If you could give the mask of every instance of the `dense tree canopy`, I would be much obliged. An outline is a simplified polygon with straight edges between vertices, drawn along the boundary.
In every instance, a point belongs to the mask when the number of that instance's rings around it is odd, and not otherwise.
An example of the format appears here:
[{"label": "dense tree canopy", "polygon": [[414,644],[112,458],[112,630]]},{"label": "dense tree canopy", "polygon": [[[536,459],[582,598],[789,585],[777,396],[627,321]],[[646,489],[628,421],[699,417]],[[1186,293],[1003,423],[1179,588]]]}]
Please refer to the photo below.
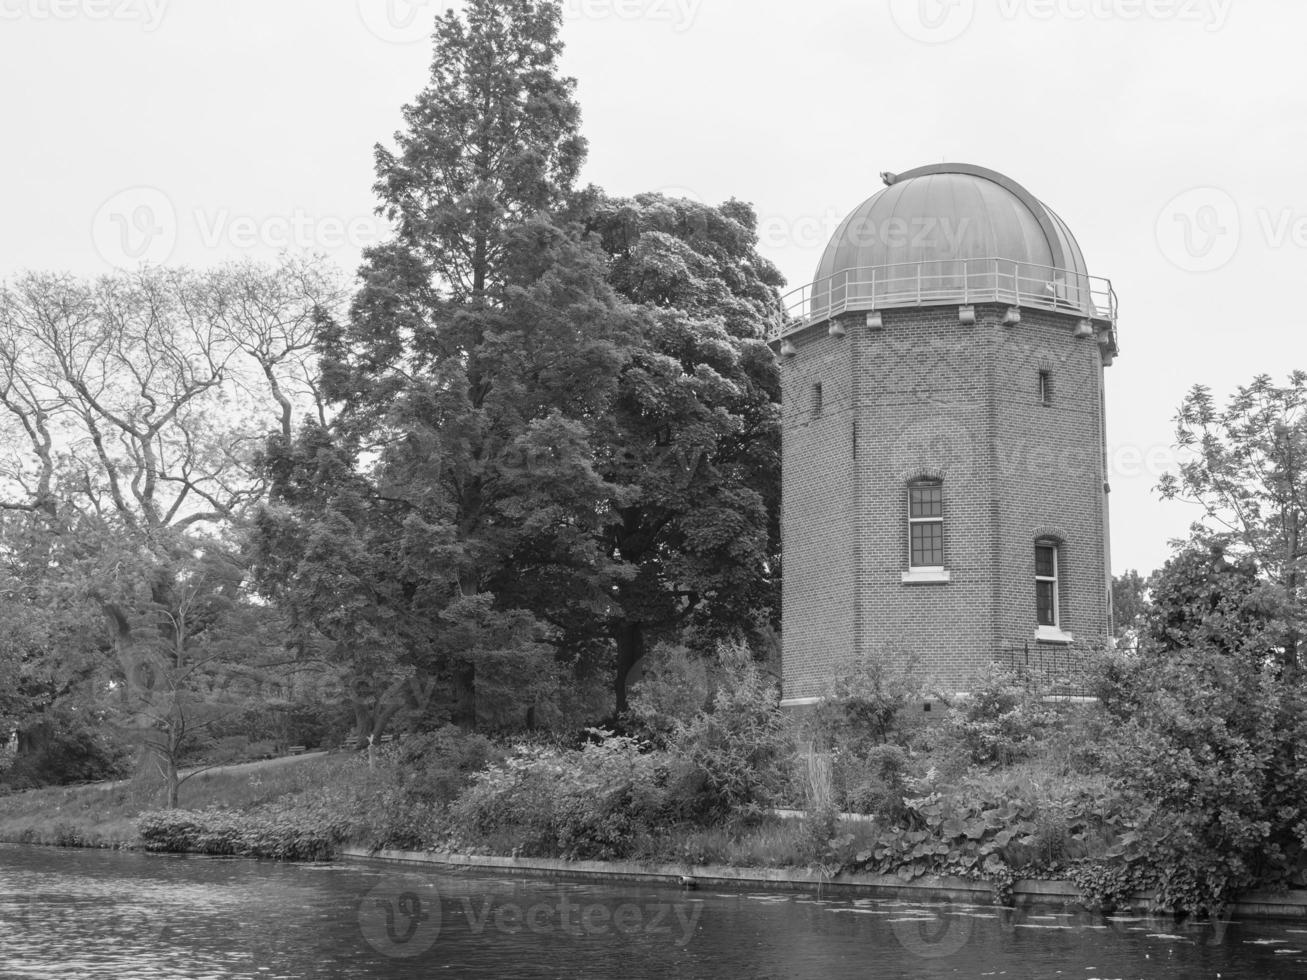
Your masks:
[{"label": "dense tree canopy", "polygon": [[[264,517],[266,575],[282,599],[320,627],[342,582],[358,583],[371,635],[331,641],[361,665],[369,644],[453,687],[453,715],[468,725],[493,702],[544,708],[567,692],[558,682],[613,671],[617,707],[624,707],[627,674],[643,654],[647,634],[699,633],[704,642],[765,624],[775,611],[778,383],[763,333],[779,314],[776,271],[756,253],[755,215],[736,201],[717,209],[650,195],[615,202],[573,185],[584,151],[571,80],[557,74],[559,10],[555,4],[475,2],[438,20],[430,84],[407,110],[395,151],[377,148],[379,209],[395,223],[394,239],[367,252],[348,319],[323,324],[324,390],[341,409],[338,423],[268,447],[276,505]],[[310,575],[327,557],[304,550],[309,542],[322,543],[351,573]]]}]

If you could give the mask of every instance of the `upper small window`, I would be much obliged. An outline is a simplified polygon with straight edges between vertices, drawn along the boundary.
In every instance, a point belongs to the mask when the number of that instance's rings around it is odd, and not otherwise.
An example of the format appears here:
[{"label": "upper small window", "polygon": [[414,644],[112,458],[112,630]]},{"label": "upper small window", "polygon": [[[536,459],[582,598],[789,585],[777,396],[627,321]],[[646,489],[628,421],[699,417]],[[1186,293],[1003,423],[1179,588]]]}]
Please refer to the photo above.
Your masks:
[{"label": "upper small window", "polygon": [[818,414],[822,411],[823,405],[823,388],[821,382],[817,382],[812,385],[811,408],[812,414]]},{"label": "upper small window", "polygon": [[942,499],[942,483],[938,480],[913,482],[908,488],[908,511],[910,567],[942,568],[944,564],[944,545]]},{"label": "upper small window", "polygon": [[1038,396],[1039,400],[1042,405],[1051,405],[1053,400],[1053,385],[1050,371],[1041,369],[1038,373]]}]

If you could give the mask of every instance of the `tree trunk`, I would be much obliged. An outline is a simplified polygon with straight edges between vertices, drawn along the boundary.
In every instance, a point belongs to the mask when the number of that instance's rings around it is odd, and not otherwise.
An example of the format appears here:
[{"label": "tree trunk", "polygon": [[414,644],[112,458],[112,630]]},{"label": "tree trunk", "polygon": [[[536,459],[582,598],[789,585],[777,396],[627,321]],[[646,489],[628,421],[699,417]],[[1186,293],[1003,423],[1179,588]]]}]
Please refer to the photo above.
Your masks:
[{"label": "tree trunk", "polygon": [[617,646],[617,660],[615,676],[615,712],[619,715],[627,711],[628,706],[627,691],[628,678],[632,669],[644,657],[644,637],[642,623],[625,620],[618,624],[615,630],[615,638]]},{"label": "tree trunk", "polygon": [[454,704],[452,722],[466,731],[474,731],[477,723],[475,677],[475,665],[471,663],[464,663],[455,667],[453,676]]},{"label": "tree trunk", "polygon": [[166,809],[171,810],[177,809],[179,802],[179,793],[180,781],[178,769],[174,753],[169,753],[164,760],[164,764],[166,780]]}]

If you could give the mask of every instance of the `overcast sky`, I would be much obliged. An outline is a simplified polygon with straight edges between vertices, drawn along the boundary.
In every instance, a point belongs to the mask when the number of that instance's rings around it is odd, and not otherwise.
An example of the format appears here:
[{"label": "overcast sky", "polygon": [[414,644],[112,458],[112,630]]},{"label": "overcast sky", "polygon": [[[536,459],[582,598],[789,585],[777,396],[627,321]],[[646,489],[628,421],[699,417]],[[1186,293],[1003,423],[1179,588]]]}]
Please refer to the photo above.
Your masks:
[{"label": "overcast sky", "polygon": [[[583,177],[618,195],[656,189],[717,203],[732,196],[752,202],[762,218],[762,250],[796,287],[808,281],[838,220],[881,187],[877,174],[943,161],[970,162],[1009,174],[1059,213],[1077,236],[1092,274],[1111,278],[1119,296],[1121,355],[1107,372],[1114,569],[1158,567],[1196,514],[1190,507],[1159,502],[1152,488],[1172,462],[1172,417],[1188,386],[1203,382],[1223,397],[1256,375],[1307,367],[1302,295],[1307,265],[1307,3],[1274,0],[568,0],[564,70],[575,77],[591,154]],[[0,0],[0,279],[24,269],[67,269],[86,276],[143,260],[207,265],[247,255],[272,256],[282,247],[324,251],[349,270],[383,228],[372,214],[372,146],[400,126],[400,109],[426,82],[431,18],[450,4],[400,0]]]}]

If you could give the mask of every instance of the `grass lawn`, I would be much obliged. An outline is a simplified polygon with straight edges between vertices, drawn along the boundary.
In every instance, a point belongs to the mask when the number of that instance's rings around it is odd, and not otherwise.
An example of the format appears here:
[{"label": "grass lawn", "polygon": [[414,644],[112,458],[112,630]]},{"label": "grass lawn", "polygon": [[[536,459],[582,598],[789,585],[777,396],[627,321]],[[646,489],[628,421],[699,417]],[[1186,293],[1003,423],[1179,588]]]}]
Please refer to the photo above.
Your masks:
[{"label": "grass lawn", "polygon": [[[76,844],[119,847],[131,846],[137,839],[136,819],[143,812],[161,808],[165,797],[163,781],[155,776],[139,776],[133,779],[68,787],[54,787],[0,795],[0,841],[51,844]],[[288,757],[218,768],[194,775],[180,787],[180,806],[193,810],[216,806],[240,809],[256,806],[324,784],[353,757],[349,752]]]}]

